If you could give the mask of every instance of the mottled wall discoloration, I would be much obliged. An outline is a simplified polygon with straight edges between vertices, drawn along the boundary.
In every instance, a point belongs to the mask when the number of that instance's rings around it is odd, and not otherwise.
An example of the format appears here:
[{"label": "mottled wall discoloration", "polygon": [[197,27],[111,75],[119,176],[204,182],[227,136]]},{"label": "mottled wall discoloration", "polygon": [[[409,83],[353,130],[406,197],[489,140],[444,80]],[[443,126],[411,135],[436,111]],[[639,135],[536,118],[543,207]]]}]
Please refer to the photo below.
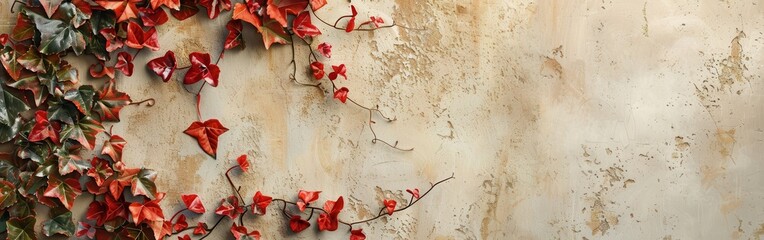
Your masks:
[{"label": "mottled wall discoloration", "polygon": [[[182,66],[188,61],[184,56],[193,51],[219,52],[227,14],[211,22],[201,15],[183,23],[173,22],[159,29],[161,52],[145,52],[137,59],[135,76],[117,81],[134,99],[157,98],[157,107],[127,107],[114,131],[129,140],[124,157],[129,164],[158,169],[158,186],[168,192],[167,209],[178,208],[178,194],[199,192],[209,207],[231,193],[222,174],[244,152],[255,158],[253,172],[236,177],[247,196],[259,190],[277,196],[293,196],[298,189],[321,189],[327,199],[343,194],[348,201],[346,219],[363,219],[377,211],[381,197],[393,197],[405,201],[405,188],[425,188],[430,182],[454,173],[457,179],[432,193],[421,205],[379,223],[363,226],[367,235],[390,239],[755,239],[764,237],[764,145],[764,85],[761,80],[764,49],[764,1],[563,1],[559,0],[483,1],[372,1],[354,2],[363,17],[373,14],[409,27],[351,34],[327,29],[317,42],[329,41],[335,46],[331,64],[348,63],[350,94],[364,104],[376,104],[399,120],[391,124],[380,122],[375,128],[382,138],[400,140],[400,145],[416,147],[413,153],[401,153],[369,142],[371,134],[365,125],[366,113],[333,100],[314,89],[295,86],[288,79],[290,48],[278,47],[266,52],[254,34],[245,34],[248,49],[225,54],[219,88],[204,88],[203,118],[218,118],[232,130],[221,137],[218,160],[208,159],[182,131],[196,118],[193,96],[176,83],[163,83],[141,68],[147,60],[174,49]],[[346,232],[290,234],[275,211],[252,221],[268,240],[290,237],[301,239],[346,237]],[[321,14],[326,19],[347,13],[345,3],[333,2]],[[7,31],[14,18],[6,12],[2,20]],[[298,65],[307,67],[304,56],[298,56]],[[308,49],[298,45],[299,55]]]}]

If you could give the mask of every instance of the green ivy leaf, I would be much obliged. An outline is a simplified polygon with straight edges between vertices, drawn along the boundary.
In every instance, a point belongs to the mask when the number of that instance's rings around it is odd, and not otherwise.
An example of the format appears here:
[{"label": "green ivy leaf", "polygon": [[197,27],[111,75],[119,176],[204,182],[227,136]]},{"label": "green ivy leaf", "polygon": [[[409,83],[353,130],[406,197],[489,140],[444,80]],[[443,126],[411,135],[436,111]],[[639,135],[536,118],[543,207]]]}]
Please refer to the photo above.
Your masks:
[{"label": "green ivy leaf", "polygon": [[60,134],[61,139],[70,139],[74,140],[78,142],[88,149],[91,150],[95,147],[95,138],[97,134],[104,131],[103,125],[97,121],[88,116],[86,116],[78,121],[76,124],[66,125],[62,130]]},{"label": "green ivy leaf", "polygon": [[19,240],[31,240],[36,239],[34,232],[34,226],[36,221],[35,216],[27,216],[22,218],[13,218],[9,219],[6,223],[8,231],[8,239]]},{"label": "green ivy leaf", "polygon": [[91,167],[89,162],[81,158],[78,153],[71,153],[64,148],[59,148],[57,152],[56,151],[56,156],[58,156],[58,170],[61,175],[66,175],[72,172],[76,171],[82,175],[84,171]]},{"label": "green ivy leaf", "polygon": [[31,74],[29,75],[23,75],[15,82],[8,84],[8,86],[19,90],[26,90],[31,91],[34,97],[36,106],[40,106],[48,97],[48,92],[41,83],[37,75]]},{"label": "green ivy leaf", "polygon": [[17,80],[21,74],[22,66],[16,61],[20,54],[16,50],[9,46],[5,46],[0,53],[0,61],[8,74],[12,79]]},{"label": "green ivy leaf", "polygon": [[49,106],[48,109],[48,116],[49,120],[57,120],[63,122],[67,124],[74,124],[74,119],[77,114],[77,109],[72,105],[67,102],[56,100],[51,100],[47,102]]},{"label": "green ivy leaf", "polygon": [[92,109],[94,101],[95,91],[92,85],[84,85],[79,87],[79,89],[72,89],[68,91],[64,95],[64,99],[68,100],[74,104],[80,112],[86,115],[90,115],[90,112]]},{"label": "green ivy leaf", "polygon": [[3,94],[0,98],[0,143],[9,142],[18,132],[22,121],[18,114],[29,109],[29,107],[21,100],[9,93],[4,88],[0,87],[0,94]]},{"label": "green ivy leaf", "polygon": [[16,190],[16,186],[12,183],[4,180],[0,180],[0,208],[4,209],[5,208],[9,207],[15,204],[17,200],[16,195],[17,197]]},{"label": "green ivy leaf", "polygon": [[157,176],[157,172],[149,169],[141,169],[134,177],[131,182],[131,186],[132,194],[136,196],[143,195],[151,199],[155,199],[157,192],[156,186],[154,182]]},{"label": "green ivy leaf", "polygon": [[43,223],[43,233],[47,236],[51,236],[57,234],[61,234],[67,236],[73,236],[75,229],[75,225],[72,219],[72,212],[66,211],[65,213],[59,214]]},{"label": "green ivy leaf", "polygon": [[36,204],[35,204],[34,200],[25,198],[20,198],[19,201],[8,210],[10,217],[23,217],[32,215],[36,215],[35,211],[34,210]]},{"label": "green ivy leaf", "polygon": [[[22,196],[28,196],[35,193],[39,188],[46,184],[46,179],[34,175],[34,172],[22,172],[19,176],[22,183],[25,183],[17,189]],[[32,204],[32,208],[34,208],[34,204]],[[26,216],[24,215],[16,215],[19,216]]]},{"label": "green ivy leaf", "polygon": [[[68,12],[64,13],[65,18],[61,20],[59,19],[50,19],[45,16],[29,11],[27,13],[33,20],[37,29],[40,33],[41,40],[38,48],[40,52],[48,55],[62,52],[70,48],[78,55],[79,55],[85,50],[86,44],[83,34],[77,30],[74,22],[71,18],[75,17],[74,13]],[[73,8],[68,11],[73,11]]]},{"label": "green ivy leaf", "polygon": [[[79,77],[77,69],[66,63],[57,70],[56,74],[56,78],[59,83],[68,82],[72,84],[75,84],[79,82]],[[87,85],[88,86],[92,87],[93,86]]]}]

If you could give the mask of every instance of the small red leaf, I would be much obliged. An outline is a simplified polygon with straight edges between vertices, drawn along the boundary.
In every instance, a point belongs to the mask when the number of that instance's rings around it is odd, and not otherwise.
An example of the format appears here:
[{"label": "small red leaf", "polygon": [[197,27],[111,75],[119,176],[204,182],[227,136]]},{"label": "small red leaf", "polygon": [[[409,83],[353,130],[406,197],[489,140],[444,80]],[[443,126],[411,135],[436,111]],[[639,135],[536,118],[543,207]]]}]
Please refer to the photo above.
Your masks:
[{"label": "small red leaf", "polygon": [[366,238],[365,234],[364,234],[362,229],[357,229],[355,230],[351,230],[351,233],[350,240],[365,240]]},{"label": "small red leaf", "polygon": [[272,19],[277,21],[283,27],[288,27],[287,18],[288,14],[297,14],[304,10],[308,6],[309,2],[306,0],[267,0],[267,15]]},{"label": "small red leaf", "polygon": [[[143,22],[143,26],[152,27],[161,25],[167,22],[169,18],[166,12],[162,8],[154,9],[148,7],[144,8],[139,8],[141,20]],[[179,0],[174,0],[177,1]]]},{"label": "small red leaf", "polygon": [[[104,65],[104,62],[100,61],[98,63],[91,65],[89,69],[89,73],[92,77],[96,78],[100,78],[106,76],[107,76],[111,79],[113,79],[115,75],[115,69],[112,67],[108,67]],[[97,70],[98,65],[99,67],[100,65],[101,69],[101,71]]]},{"label": "small red leaf", "polygon": [[140,0],[96,0],[95,2],[105,9],[113,10],[118,18],[117,22],[127,21],[128,19],[137,17],[138,10],[135,4],[143,2]]},{"label": "small red leaf", "polygon": [[153,26],[148,31],[144,31],[141,26],[136,23],[132,21],[128,23],[127,30],[127,37],[125,43],[128,47],[136,49],[141,49],[146,47],[154,51],[160,50],[159,49],[156,30]]},{"label": "small red leaf", "polygon": [[164,56],[153,59],[147,63],[147,67],[153,71],[157,76],[161,77],[164,82],[168,82],[172,76],[176,68],[176,61],[175,57],[174,52],[168,50]]},{"label": "small red leaf", "polygon": [[383,202],[388,213],[388,215],[392,215],[395,210],[395,207],[397,203],[395,200],[389,199],[384,199]]},{"label": "small red leaf", "polygon": [[184,78],[184,84],[193,84],[201,80],[205,81],[215,88],[218,84],[218,79],[220,72],[220,70],[218,66],[214,64],[211,64],[210,55],[205,53],[192,52],[189,57],[191,64],[190,68],[187,72]]},{"label": "small red leaf", "polygon": [[317,11],[318,10],[327,4],[327,1],[325,0],[310,0],[310,4],[313,11]]},{"label": "small red leaf", "polygon": [[207,9],[208,16],[211,20],[212,19],[216,18],[222,10],[230,10],[231,8],[231,1],[229,0],[199,0],[199,4]]},{"label": "small red leaf", "polygon": [[138,224],[142,223],[146,220],[151,221],[164,221],[164,216],[161,208],[156,200],[151,200],[153,201],[148,201],[142,204],[134,202],[130,204],[129,209],[132,216],[133,223]]},{"label": "small red leaf", "polygon": [[412,194],[412,195],[415,199],[419,199],[420,197],[419,189],[417,188],[413,189],[407,189],[406,191],[411,194]]},{"label": "small red leaf", "polygon": [[177,10],[179,9],[181,4],[180,1],[181,0],[151,0],[151,7],[154,9],[156,9],[162,6],[163,5],[168,7],[168,8]]},{"label": "small red leaf", "polygon": [[332,65],[333,72],[329,74],[329,79],[333,81],[334,80],[339,76],[343,76],[346,81],[347,79],[346,72],[347,70],[345,64],[342,64],[338,66]]},{"label": "small red leaf", "polygon": [[99,33],[106,39],[106,49],[108,52],[112,52],[123,47],[124,43],[117,35],[117,33],[116,29],[112,28],[103,28],[105,29],[101,29]]},{"label": "small red leaf", "polygon": [[240,20],[230,20],[226,25],[227,31],[228,29],[228,34],[225,41],[224,46],[225,49],[232,49],[238,46],[243,46],[242,24]]},{"label": "small red leaf", "polygon": [[346,87],[342,87],[334,92],[334,98],[338,99],[339,100],[343,103],[345,103],[347,99],[347,96],[349,91]]},{"label": "small red leaf", "polygon": [[325,74],[324,69],[324,64],[320,62],[314,62],[310,65],[314,78],[317,80],[319,80],[323,78]]},{"label": "small red leaf", "polygon": [[327,58],[331,58],[331,52],[332,46],[329,44],[325,42],[318,45],[317,49],[323,56]]},{"label": "small red leaf", "polygon": [[312,24],[309,12],[307,11],[302,11],[298,16],[294,18],[292,28],[294,32],[298,37],[303,38],[307,36],[313,37],[317,36],[321,34],[320,30],[314,25]]},{"label": "small red leaf", "polygon": [[380,17],[372,16],[370,17],[370,21],[373,25],[374,23],[375,28],[379,28],[383,23],[384,25],[384,20]]},{"label": "small red leaf", "polygon": [[181,0],[180,3],[180,7],[177,9],[172,9],[171,11],[171,15],[178,20],[182,21],[195,15],[199,12],[199,9],[196,4],[196,0]]},{"label": "small red leaf", "polygon": [[199,145],[210,157],[216,158],[216,152],[218,141],[219,136],[228,131],[217,119],[211,119],[204,122],[197,121],[192,123],[184,132],[188,135],[196,138]]},{"label": "small red leaf", "polygon": [[175,232],[179,232],[187,228],[188,226],[188,224],[186,220],[186,216],[182,214],[178,217],[178,218],[174,225],[173,223],[173,228]]},{"label": "small red leaf", "polygon": [[338,216],[340,212],[344,206],[344,201],[342,195],[335,201],[326,201],[323,209],[328,213],[324,214],[320,214],[318,219],[319,229],[321,231],[333,231],[337,230],[338,226]]},{"label": "small red leaf", "polygon": [[48,121],[47,115],[47,111],[39,110],[35,112],[35,123],[31,130],[29,134],[28,140],[31,142],[43,141],[44,139],[49,138],[55,143],[59,143],[59,137],[60,125],[56,122],[52,123]]},{"label": "small red leaf", "polygon": [[243,214],[244,210],[241,205],[240,207],[239,205],[238,198],[235,196],[229,196],[228,198],[224,199],[221,201],[221,205],[215,210],[215,213],[222,216],[227,216],[231,219],[233,219],[239,216],[242,212]]},{"label": "small red leaf", "polygon": [[306,229],[311,225],[308,221],[304,220],[298,215],[293,215],[290,220],[289,224],[290,228],[293,232],[298,233]]},{"label": "small red leaf", "polygon": [[131,76],[132,75],[134,66],[132,62],[132,55],[126,52],[120,52],[117,57],[117,61],[114,67],[115,69],[119,70],[124,74],[127,76]]},{"label": "small red leaf", "polygon": [[257,191],[253,198],[252,212],[254,213],[258,213],[258,212],[263,215],[266,213],[267,206],[272,202],[272,197],[264,195],[259,191]]},{"label": "small red leaf", "polygon": [[178,240],[191,240],[190,236],[187,234],[183,235],[185,236],[180,236],[179,235]]},{"label": "small red leaf", "polygon": [[92,226],[89,224],[85,222],[79,222],[77,228],[75,236],[80,237],[86,236],[90,239],[92,239],[95,237],[96,229]]},{"label": "small red leaf", "polygon": [[236,3],[233,10],[232,20],[241,20],[249,23],[255,27],[259,29],[262,25],[260,18],[256,14],[256,9],[249,8],[248,6],[242,3]]},{"label": "small red leaf", "polygon": [[206,223],[200,222],[198,222],[197,227],[194,228],[193,234],[196,235],[203,235],[207,234],[207,227]]},{"label": "small red leaf", "polygon": [[304,211],[306,206],[315,201],[318,200],[320,192],[322,191],[308,191],[300,190],[298,193],[299,202],[298,200],[297,204],[300,211]]},{"label": "small red leaf", "polygon": [[250,165],[250,164],[247,159],[247,157],[246,155],[242,155],[237,158],[237,162],[239,166],[242,170],[244,172],[248,172]]},{"label": "small red leaf", "polygon": [[202,214],[206,212],[206,210],[201,200],[198,196],[197,194],[192,194],[184,195],[186,194],[182,195],[181,194],[181,198],[187,209],[188,209],[193,212],[197,213]]},{"label": "small red leaf", "polygon": [[247,228],[244,226],[239,226],[235,223],[234,223],[230,230],[236,240],[245,239],[242,237],[251,237],[246,239],[251,239],[253,238],[257,240],[259,240],[261,236],[259,232],[257,231],[248,232]]}]

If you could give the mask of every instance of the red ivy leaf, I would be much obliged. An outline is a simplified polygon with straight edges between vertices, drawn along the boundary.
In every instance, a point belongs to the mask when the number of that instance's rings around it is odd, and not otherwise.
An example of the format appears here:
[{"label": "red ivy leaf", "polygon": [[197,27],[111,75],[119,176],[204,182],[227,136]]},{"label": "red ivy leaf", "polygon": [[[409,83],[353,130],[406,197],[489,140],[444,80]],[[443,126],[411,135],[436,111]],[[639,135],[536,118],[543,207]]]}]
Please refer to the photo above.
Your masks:
[{"label": "red ivy leaf", "polygon": [[187,209],[188,209],[193,212],[197,213],[202,214],[206,212],[206,210],[200,198],[195,194],[190,194],[186,195],[182,195],[181,198]]},{"label": "red ivy leaf", "polygon": [[344,200],[341,195],[336,201],[326,201],[324,206],[324,210],[328,213],[323,213],[319,215],[318,222],[320,231],[333,231],[337,230],[338,226],[338,216],[340,212],[344,206]]},{"label": "red ivy leaf", "polygon": [[[108,76],[112,80],[115,76],[115,70],[113,67],[109,67],[105,66],[104,62],[100,61],[98,63],[91,65],[89,69],[89,73],[92,77],[96,78],[100,78],[106,76]],[[101,69],[101,71],[97,70],[98,65],[99,67],[100,65]]]},{"label": "red ivy leaf", "polygon": [[201,80],[205,81],[215,88],[218,84],[218,81],[220,70],[218,66],[214,64],[211,64],[210,55],[205,53],[192,52],[189,57],[191,64],[190,68],[187,72],[184,78],[184,84],[193,84]]},{"label": "red ivy leaf", "polygon": [[[115,79],[109,79],[103,87],[98,93],[97,98],[95,111],[100,115],[102,121],[119,122],[119,113],[123,107],[129,105],[132,101],[130,97],[126,93],[117,91],[116,88]],[[132,63],[130,63],[130,68],[132,68]]]},{"label": "red ivy leaf", "polygon": [[258,213],[258,212],[263,215],[266,213],[267,206],[272,202],[272,197],[265,195],[264,195],[259,191],[257,191],[253,198],[252,212],[254,213]]},{"label": "red ivy leaf", "polygon": [[[17,21],[14,27],[10,36],[13,39],[17,41],[21,41],[25,40],[30,39],[34,36],[35,32],[35,26],[31,20],[27,18],[24,14],[17,14]],[[5,42],[2,42],[2,45],[5,45]]]},{"label": "red ivy leaf", "polygon": [[128,19],[137,17],[138,10],[135,4],[143,2],[140,0],[96,0],[95,2],[106,9],[113,10],[118,18],[117,22],[127,21]]},{"label": "red ivy leaf", "polygon": [[351,233],[350,240],[365,240],[366,238],[365,234],[364,234],[362,229],[357,229],[355,230],[351,230]]},{"label": "red ivy leaf", "polygon": [[221,201],[221,205],[216,209],[215,213],[222,216],[227,216],[231,219],[238,217],[238,215],[244,212],[244,209],[240,206],[239,205],[238,198],[234,196],[229,196],[228,198],[224,199]]},{"label": "red ivy leaf", "polygon": [[333,81],[334,80],[339,76],[343,76],[346,81],[347,79],[346,72],[347,70],[345,64],[340,64],[339,66],[335,66],[335,65],[332,66],[333,72],[329,74],[329,79]]},{"label": "red ivy leaf", "polygon": [[178,10],[180,10],[179,9],[181,5],[180,0],[152,0],[150,1],[152,9],[156,9],[162,6],[162,5],[166,6],[171,9]]},{"label": "red ivy leaf", "polygon": [[294,18],[292,27],[294,32],[298,37],[303,38],[307,36],[313,37],[317,36],[321,34],[320,30],[314,25],[312,24],[310,15],[308,11],[302,11],[298,16]]},{"label": "red ivy leaf", "polygon": [[323,78],[325,74],[324,69],[324,64],[320,62],[314,62],[310,65],[314,78],[317,80],[319,80]]},{"label": "red ivy leaf", "polygon": [[75,236],[80,237],[86,236],[90,239],[92,239],[95,237],[96,229],[92,226],[85,222],[79,222],[77,228]]},{"label": "red ivy leaf", "polygon": [[139,8],[141,20],[143,22],[143,26],[152,27],[161,25],[167,22],[169,18],[166,12],[162,8],[154,9],[148,7],[144,8]]},{"label": "red ivy leaf", "polygon": [[349,33],[350,32],[352,32],[355,28],[355,21],[357,14],[357,12],[354,6],[352,4],[351,6],[352,16],[347,23],[345,31]]},{"label": "red ivy leaf", "polygon": [[331,58],[331,52],[332,46],[329,44],[325,42],[318,45],[317,49],[323,56],[327,58]]},{"label": "red ivy leaf", "polygon": [[142,204],[134,202],[130,204],[129,209],[132,216],[133,223],[137,225],[144,222],[145,220],[152,221],[164,221],[164,216],[161,208],[156,200],[151,200],[153,201],[148,201]]},{"label": "red ivy leaf", "polygon": [[[9,35],[5,33],[1,34],[0,35],[0,45],[4,45],[7,44],[9,37]],[[23,14],[19,14],[20,17]]]},{"label": "red ivy leaf", "polygon": [[264,23],[262,27],[258,28],[262,36],[265,47],[268,49],[272,44],[277,43],[285,44],[288,43],[288,35],[285,31],[279,22],[268,17],[264,15]]},{"label": "red ivy leaf", "polygon": [[272,19],[278,22],[283,27],[288,27],[287,18],[287,14],[297,14],[304,10],[309,4],[308,0],[267,0],[267,15]]},{"label": "red ivy leaf", "polygon": [[112,52],[116,50],[121,48],[124,44],[124,42],[117,36],[117,32],[116,29],[112,28],[103,28],[105,29],[101,29],[99,33],[106,39],[106,49],[108,52]]},{"label": "red ivy leaf", "polygon": [[251,24],[255,27],[259,29],[262,25],[260,18],[256,14],[257,9],[253,9],[249,7],[243,3],[236,3],[234,7],[233,12],[232,19],[237,20],[241,20],[247,22]]},{"label": "red ivy leaf", "polygon": [[114,67],[118,70],[120,71],[127,76],[131,76],[133,72],[134,65],[132,62],[132,55],[126,52],[120,52],[117,57],[117,61]]},{"label": "red ivy leaf", "polygon": [[108,221],[119,218],[127,218],[127,213],[125,203],[126,202],[115,200],[115,198],[110,195],[105,196],[106,202],[106,214],[104,218],[106,222],[107,221]]},{"label": "red ivy leaf", "polygon": [[125,43],[128,47],[136,49],[141,49],[146,47],[154,51],[160,50],[159,49],[156,30],[153,26],[148,31],[144,31],[141,26],[136,23],[132,21],[128,23],[127,30],[127,37]]},{"label": "red ivy leaf", "polygon": [[334,98],[338,99],[339,100],[343,103],[345,103],[347,99],[347,96],[349,91],[350,90],[345,87],[342,87],[334,92]]},{"label": "red ivy leaf", "polygon": [[[240,20],[230,20],[226,25],[228,32],[224,45],[224,47],[226,50],[234,48],[241,45],[243,47],[242,25]],[[240,3],[236,4],[239,5]]]},{"label": "red ivy leaf", "polygon": [[183,235],[185,236],[180,236],[179,235],[178,240],[191,240],[190,236],[187,234]]},{"label": "red ivy leaf", "polygon": [[298,193],[299,202],[298,200],[297,204],[300,211],[304,211],[306,206],[315,201],[318,200],[320,192],[322,191],[308,191],[300,190]]},{"label": "red ivy leaf", "polygon": [[109,156],[115,162],[121,162],[121,158],[123,149],[127,142],[121,137],[117,135],[111,135],[109,140],[105,141],[102,149],[101,154]]},{"label": "red ivy leaf", "polygon": [[412,195],[415,199],[419,199],[420,197],[419,189],[417,188],[413,189],[414,190],[410,189],[405,190],[409,193],[412,194]]},{"label": "red ivy leaf", "polygon": [[380,17],[372,16],[370,17],[370,21],[373,25],[374,23],[375,28],[379,28],[383,23],[384,25],[384,20]]},{"label": "red ivy leaf", "polygon": [[298,233],[306,229],[311,225],[308,221],[304,220],[298,215],[293,215],[290,220],[289,224],[290,228],[293,232]]},{"label": "red ivy leaf", "polygon": [[392,215],[395,210],[395,207],[397,203],[395,200],[389,199],[384,199],[383,202],[388,213],[388,215]]},{"label": "red ivy leaf", "polygon": [[242,155],[237,158],[237,162],[239,166],[242,170],[244,172],[248,172],[250,165],[251,164],[247,161],[247,157],[246,155]]},{"label": "red ivy leaf", "polygon": [[183,132],[195,138],[196,138],[199,145],[210,157],[216,158],[216,152],[218,141],[218,137],[224,133],[228,131],[217,119],[211,119],[204,122],[200,122],[198,121],[191,124],[188,129]]},{"label": "red ivy leaf", "polygon": [[[257,240],[259,240],[261,236],[259,232],[257,231],[248,232],[247,228],[244,226],[239,226],[235,223],[234,223],[230,230],[236,240],[248,239],[252,239],[253,238]],[[245,237],[250,237],[248,238],[243,238]]]},{"label": "red ivy leaf", "polygon": [[99,201],[94,201],[89,204],[89,205],[88,209],[86,213],[86,217],[87,219],[96,221],[96,225],[101,227],[106,220],[107,214],[107,204],[103,202]]},{"label": "red ivy leaf", "polygon": [[67,209],[71,210],[74,203],[75,198],[81,194],[82,192],[78,178],[71,177],[63,179],[62,178],[50,175],[48,179],[48,186],[44,192],[44,196],[47,197],[57,198]]},{"label": "red ivy leaf", "polygon": [[178,218],[176,222],[173,226],[173,228],[175,232],[179,232],[183,230],[188,227],[188,224],[186,220],[186,216],[182,214],[178,217]]},{"label": "red ivy leaf", "polygon": [[176,61],[175,56],[173,51],[167,51],[165,55],[161,57],[153,59],[147,63],[147,67],[153,71],[157,76],[161,77],[164,82],[168,82],[172,76],[176,68]]},{"label": "red ivy leaf", "polygon": [[198,222],[197,227],[194,228],[193,234],[196,235],[203,235],[207,233],[207,227],[206,223],[200,222]]},{"label": "red ivy leaf", "polygon": [[199,8],[196,5],[196,0],[181,0],[179,9],[175,9],[171,10],[171,15],[177,19],[177,20],[181,20],[181,21],[193,16],[199,12]]},{"label": "red ivy leaf", "polygon": [[94,157],[91,161],[92,168],[88,169],[87,176],[92,177],[95,182],[97,186],[102,186],[106,179],[110,178],[114,173],[112,169],[109,165],[109,162],[103,159],[96,157]]},{"label": "red ivy leaf", "polygon": [[59,143],[59,137],[60,125],[56,122],[52,123],[48,121],[47,115],[47,111],[42,110],[38,110],[35,114],[35,124],[31,130],[29,134],[28,140],[31,142],[35,142],[45,140],[43,139],[49,138],[55,143]]},{"label": "red ivy leaf", "polygon": [[317,11],[318,10],[327,4],[327,1],[325,0],[310,0],[310,4],[313,11]]},{"label": "red ivy leaf", "polygon": [[222,10],[230,10],[231,8],[231,1],[229,0],[199,0],[199,4],[207,9],[208,16],[211,20],[212,19],[216,18]]}]

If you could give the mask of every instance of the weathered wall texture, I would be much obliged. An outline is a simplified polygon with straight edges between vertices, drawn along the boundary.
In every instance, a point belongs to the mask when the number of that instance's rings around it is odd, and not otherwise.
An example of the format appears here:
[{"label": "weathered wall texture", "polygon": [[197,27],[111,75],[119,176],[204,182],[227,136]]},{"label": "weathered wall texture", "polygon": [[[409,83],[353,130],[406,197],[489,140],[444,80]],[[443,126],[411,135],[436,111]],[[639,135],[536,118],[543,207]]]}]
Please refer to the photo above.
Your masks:
[{"label": "weathered wall texture", "polygon": [[[364,111],[334,101],[316,90],[293,85],[288,81],[289,46],[265,51],[253,34],[247,36],[247,49],[225,55],[220,87],[204,89],[203,118],[217,118],[231,130],[221,138],[218,160],[209,159],[183,131],[195,119],[194,98],[177,83],[163,83],[142,69],[147,60],[174,49],[184,66],[191,51],[219,52],[227,14],[211,22],[203,16],[159,28],[161,51],[144,55],[136,61],[137,73],[118,82],[135,99],[156,98],[158,106],[125,108],[123,120],[113,129],[129,141],[124,157],[129,164],[159,170],[158,186],[168,193],[165,208],[178,209],[180,193],[200,193],[209,209],[231,193],[222,174],[242,152],[254,157],[254,172],[238,177],[248,197],[258,190],[277,196],[294,196],[298,189],[322,190],[324,199],[345,195],[350,202],[343,218],[362,219],[377,210],[383,196],[406,198],[405,188],[426,188],[428,183],[455,173],[456,179],[433,192],[421,204],[392,218],[363,227],[371,239],[758,239],[764,237],[764,84],[761,80],[764,49],[764,1],[577,1],[545,0],[535,1],[378,0],[354,2],[363,16],[381,15],[418,30],[396,28],[370,33],[346,33],[325,28],[320,40],[334,44],[333,64],[348,63],[350,95],[365,104],[377,104],[399,119],[391,124],[381,123],[375,128],[383,139],[399,139],[401,145],[417,148],[405,154],[371,142]],[[315,239],[314,232],[291,237],[276,210],[253,221],[267,239]],[[320,13],[329,20],[349,11],[337,0]],[[298,48],[299,66],[307,66],[304,45]],[[331,239],[348,237],[346,232],[316,236]],[[13,22],[5,14],[4,23]]]}]

